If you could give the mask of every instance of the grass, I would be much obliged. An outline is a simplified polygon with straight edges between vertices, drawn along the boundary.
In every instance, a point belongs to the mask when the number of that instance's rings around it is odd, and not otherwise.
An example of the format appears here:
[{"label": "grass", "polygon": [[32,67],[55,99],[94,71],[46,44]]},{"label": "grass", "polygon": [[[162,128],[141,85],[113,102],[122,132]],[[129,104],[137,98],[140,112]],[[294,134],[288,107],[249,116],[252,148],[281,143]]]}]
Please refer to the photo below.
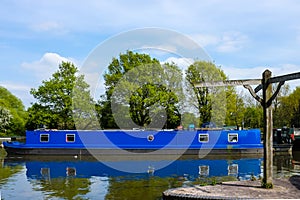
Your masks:
[{"label": "grass", "polygon": [[2,148],[0,148],[0,159],[4,158],[7,154],[5,150]]},{"label": "grass", "polygon": [[271,189],[273,189],[273,184],[271,183],[267,183],[263,178],[261,184],[262,188]]},{"label": "grass", "polygon": [[200,177],[192,183],[195,185],[205,186],[208,185],[216,185],[222,183],[222,182],[235,181],[237,180],[237,178],[232,176],[225,176],[221,177],[208,177],[210,178],[204,177],[200,178]]}]

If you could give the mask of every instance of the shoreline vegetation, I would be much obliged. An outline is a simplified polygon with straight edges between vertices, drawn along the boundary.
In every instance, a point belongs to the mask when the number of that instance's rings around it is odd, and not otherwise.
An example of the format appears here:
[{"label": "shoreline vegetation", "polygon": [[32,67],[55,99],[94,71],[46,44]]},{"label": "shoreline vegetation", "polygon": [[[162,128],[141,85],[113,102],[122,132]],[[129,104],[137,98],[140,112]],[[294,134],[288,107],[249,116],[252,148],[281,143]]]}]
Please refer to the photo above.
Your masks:
[{"label": "shoreline vegetation", "polygon": [[0,147],[0,160],[4,158],[7,154],[5,150],[3,149],[5,148]]},{"label": "shoreline vegetation", "polygon": [[[111,60],[107,72],[103,75],[106,91],[95,99],[91,96],[89,84],[85,82],[85,75],[78,75],[78,69],[73,63],[65,62],[59,63],[59,68],[48,80],[44,80],[41,85],[36,88],[31,88],[30,93],[36,100],[29,108],[25,109],[24,103],[5,88],[0,86],[0,137],[6,137],[25,136],[25,130],[32,130],[43,128],[63,130],[86,129],[100,129],[151,128],[174,129],[178,127],[189,128],[189,127],[200,128],[202,124],[213,123],[218,127],[229,126],[239,128],[263,128],[263,113],[262,106],[249,95],[238,91],[233,87],[224,88],[216,91],[208,88],[197,88],[194,83],[224,80],[229,79],[221,68],[213,63],[204,61],[196,61],[185,70],[180,69],[175,63],[168,63],[162,64],[156,59],[147,54],[142,54],[128,51]],[[288,84],[284,84],[273,103],[273,118],[274,128],[291,127],[300,127],[300,86],[291,92]],[[129,80],[138,78],[145,85],[139,85]],[[131,96],[126,96],[122,93],[131,94]],[[94,105],[92,110],[89,105]],[[140,69],[139,66],[147,66]],[[213,106],[219,108],[213,110]]]}]

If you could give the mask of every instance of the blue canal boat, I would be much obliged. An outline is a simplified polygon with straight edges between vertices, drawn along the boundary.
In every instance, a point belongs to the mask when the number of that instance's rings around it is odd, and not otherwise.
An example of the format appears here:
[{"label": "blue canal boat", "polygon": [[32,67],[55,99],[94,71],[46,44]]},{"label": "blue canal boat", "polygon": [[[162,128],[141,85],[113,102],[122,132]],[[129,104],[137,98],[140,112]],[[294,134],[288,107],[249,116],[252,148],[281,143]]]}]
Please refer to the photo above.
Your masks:
[{"label": "blue canal boat", "polygon": [[216,154],[221,153],[238,153],[245,154],[249,153],[260,154],[263,152],[263,146],[261,142],[261,137],[260,130],[256,129],[246,130],[201,129],[203,130],[186,131],[184,130],[161,130],[157,131],[127,130],[44,130],[26,131],[26,142],[22,143],[17,141],[3,142],[3,145],[8,154],[39,155],[88,155],[142,153],[165,154],[205,154],[212,153]]}]

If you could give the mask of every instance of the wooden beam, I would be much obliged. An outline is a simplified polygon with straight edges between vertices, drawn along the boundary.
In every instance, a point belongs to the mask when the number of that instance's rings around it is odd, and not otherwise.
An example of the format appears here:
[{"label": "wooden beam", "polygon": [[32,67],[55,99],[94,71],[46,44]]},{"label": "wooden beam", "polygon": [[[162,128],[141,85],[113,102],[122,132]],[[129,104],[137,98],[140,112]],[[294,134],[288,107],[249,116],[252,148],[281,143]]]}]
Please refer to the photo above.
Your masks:
[{"label": "wooden beam", "polygon": [[261,79],[246,79],[244,80],[227,80],[223,81],[207,82],[195,83],[194,86],[197,87],[212,87],[229,86],[247,85],[254,85],[261,84]]},{"label": "wooden beam", "polygon": [[300,79],[300,72],[296,72],[298,73],[295,73],[284,75],[271,78],[270,77],[269,83],[275,83],[279,82],[292,80],[299,79]]},{"label": "wooden beam", "polygon": [[259,102],[260,102],[262,105],[263,101],[254,91],[250,85],[244,85],[244,88],[248,89],[248,90],[252,96],[254,98]]},{"label": "wooden beam", "polygon": [[[212,87],[229,86],[248,85],[258,85],[254,90],[255,93],[262,89],[261,80],[262,79],[247,79],[243,80],[233,80],[217,81],[207,82],[195,83],[194,86],[197,87]],[[279,76],[268,79],[268,83],[274,83],[292,80],[300,79],[300,72],[296,72],[298,73],[295,73]]]},{"label": "wooden beam", "polygon": [[[268,82],[269,83],[285,82],[286,81],[300,79],[300,72],[296,72],[298,73],[294,73],[280,76],[270,78]],[[254,91],[256,93],[262,89],[262,84],[261,84],[257,86]]]}]

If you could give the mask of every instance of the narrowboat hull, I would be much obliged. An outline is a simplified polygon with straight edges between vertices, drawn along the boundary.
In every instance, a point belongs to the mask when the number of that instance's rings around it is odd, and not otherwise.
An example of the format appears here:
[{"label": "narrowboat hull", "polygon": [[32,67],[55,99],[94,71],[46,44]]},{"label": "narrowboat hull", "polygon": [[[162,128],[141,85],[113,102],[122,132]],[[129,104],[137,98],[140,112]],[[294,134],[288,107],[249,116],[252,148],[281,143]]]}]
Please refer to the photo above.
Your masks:
[{"label": "narrowboat hull", "polygon": [[300,136],[296,136],[294,141],[293,142],[293,149],[292,147],[293,151],[300,151]]},{"label": "narrowboat hull", "polygon": [[113,131],[44,131],[26,131],[26,143],[21,143],[17,141],[9,142],[3,142],[3,145],[8,154],[27,155],[110,155],[114,154],[119,155],[140,154],[165,155],[169,154],[188,155],[229,154],[263,154],[263,146],[260,140],[260,130],[254,130],[229,131],[221,130],[209,130],[187,131],[125,131],[123,130]]},{"label": "narrowboat hull", "polygon": [[186,149],[188,150],[180,149],[165,149],[158,151],[154,149],[123,149],[123,151],[112,149],[87,149],[81,148],[83,149],[71,148],[22,148],[5,146],[4,148],[9,155],[118,155],[139,154],[144,154],[167,155],[169,154],[174,155],[207,155],[214,154],[212,155],[235,154],[235,155],[242,154],[263,154],[263,148],[258,147],[249,149],[245,148],[246,149],[212,149],[208,152],[203,149]]}]

